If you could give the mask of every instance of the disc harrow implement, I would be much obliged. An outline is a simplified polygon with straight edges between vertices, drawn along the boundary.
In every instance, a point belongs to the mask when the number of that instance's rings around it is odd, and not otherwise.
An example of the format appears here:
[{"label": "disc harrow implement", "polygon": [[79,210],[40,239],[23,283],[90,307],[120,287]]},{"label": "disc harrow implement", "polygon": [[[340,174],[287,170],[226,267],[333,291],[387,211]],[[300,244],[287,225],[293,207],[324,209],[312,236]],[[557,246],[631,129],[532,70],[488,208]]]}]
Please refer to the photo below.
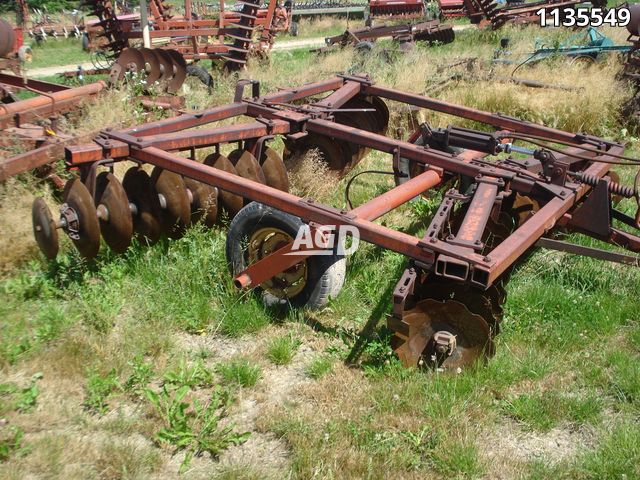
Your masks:
[{"label": "disc harrow implement", "polygon": [[[394,290],[388,325],[393,333],[392,346],[405,367],[421,366],[457,370],[488,359],[496,351],[495,336],[500,331],[507,284],[515,266],[540,247],[638,266],[640,256],[619,251],[640,252],[640,207],[634,217],[615,208],[612,196],[640,199],[639,187],[620,185],[610,170],[614,164],[629,164],[640,170],[640,161],[624,155],[624,145],[593,136],[573,133],[375,85],[369,77],[345,75],[261,96],[258,82],[240,80],[233,103],[117,131],[104,131],[91,143],[66,148],[67,165],[81,173],[68,183],[64,203],[54,216],[41,198],[33,203],[34,235],[44,254],[51,259],[58,253],[59,229],[69,236],[83,257],[92,258],[99,252],[100,234],[113,251],[123,251],[136,234],[142,243],[153,243],[163,235],[177,239],[194,222],[229,224],[226,253],[236,288],[255,289],[266,303],[320,308],[339,293],[345,280],[346,256],[359,239],[406,256],[407,265]],[[397,186],[353,208],[340,208],[288,193],[287,167],[295,166],[310,149],[318,150],[329,168],[346,175],[370,148],[388,155],[388,172],[397,176]],[[386,100],[483,124],[483,130],[424,124],[402,139],[386,137],[389,115]],[[442,199],[434,214],[423,214],[427,232],[418,237],[376,222],[381,216],[427,193],[440,193]],[[616,252],[567,243],[556,236],[570,231],[617,245]],[[121,183],[112,173],[114,163],[134,161]],[[276,136],[284,140],[286,161],[274,150]],[[346,249],[345,236],[354,237]],[[229,124],[237,116],[246,120]]]}]

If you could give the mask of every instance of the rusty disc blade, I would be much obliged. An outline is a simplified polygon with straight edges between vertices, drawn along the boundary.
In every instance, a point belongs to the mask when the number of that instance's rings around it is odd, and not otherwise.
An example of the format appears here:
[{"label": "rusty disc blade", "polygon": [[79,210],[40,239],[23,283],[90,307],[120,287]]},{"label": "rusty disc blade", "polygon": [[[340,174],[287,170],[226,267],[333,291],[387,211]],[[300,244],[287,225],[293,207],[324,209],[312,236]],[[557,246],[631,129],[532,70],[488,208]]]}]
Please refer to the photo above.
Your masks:
[{"label": "rusty disc blade", "polygon": [[[402,321],[409,326],[409,337],[395,350],[405,366],[414,366],[419,364],[421,359],[424,363],[447,369],[454,369],[467,367],[479,360],[484,359],[493,354],[493,347],[490,328],[481,316],[471,313],[466,306],[459,302],[450,300],[442,302],[431,299],[419,301],[411,310],[404,312]],[[456,346],[450,354],[444,356],[436,353],[433,337],[438,332],[447,332],[456,337]]]},{"label": "rusty disc blade", "polygon": [[[228,213],[229,217],[233,218],[244,205],[243,197],[223,190],[219,190],[219,197],[223,206]],[[204,161],[205,164],[232,174],[237,175],[237,172],[234,166],[226,156],[214,153],[208,156]]]},{"label": "rusty disc blade", "polygon": [[145,72],[145,63],[143,55],[139,50],[131,48],[124,48],[118,57],[116,64],[121,67],[117,80],[119,81],[124,79],[126,73],[132,73]]},{"label": "rusty disc blade", "polygon": [[326,137],[311,132],[302,141],[294,143],[291,147],[291,151],[285,152],[284,162],[287,166],[291,160],[298,160],[303,156],[307,155],[312,149],[317,149],[321,158],[327,165],[330,170],[344,173],[349,167],[352,160],[352,153],[350,148],[343,142],[338,142]]},{"label": "rusty disc blade", "polygon": [[56,223],[51,214],[50,210],[43,198],[37,196],[32,205],[32,219],[34,235],[37,243],[40,249],[47,259],[54,259],[57,255],[59,248],[59,241]]},{"label": "rusty disc blade", "polygon": [[281,156],[279,155],[277,151],[269,147],[263,148],[261,165],[265,178],[266,184],[269,186],[285,192],[289,192],[289,183],[287,170]]},{"label": "rusty disc blade", "polygon": [[157,194],[164,198],[164,203],[162,211],[162,222],[163,230],[170,238],[179,238],[183,235],[186,228],[190,225],[191,211],[190,203],[185,184],[181,176],[173,172],[156,167],[152,172],[151,178],[152,184]]},{"label": "rusty disc blade", "polygon": [[260,165],[255,157],[250,151],[234,150],[229,156],[229,160],[233,163],[238,175],[246,179],[263,184],[266,184],[265,176]]},{"label": "rusty disc blade", "polygon": [[213,227],[217,219],[218,207],[218,192],[217,188],[189,178],[184,178],[186,188],[191,192],[193,200],[191,204],[191,208],[192,214],[191,219],[193,223],[201,221],[208,227]]},{"label": "rusty disc blade", "polygon": [[137,167],[132,167],[126,173],[123,179],[123,186],[129,200],[135,207],[136,211],[133,216],[133,226],[139,240],[149,245],[156,243],[160,237],[162,231],[161,224],[161,209],[157,194],[153,191],[149,175],[143,170]]},{"label": "rusty disc blade", "polygon": [[78,221],[78,238],[70,238],[79,252],[84,258],[89,259],[95,258],[99,252],[100,244],[100,226],[92,196],[80,179],[76,179],[70,180],[65,188],[65,202],[76,214]]},{"label": "rusty disc blade", "polygon": [[372,96],[368,98],[370,102],[376,110],[377,126],[377,133],[382,135],[386,134],[387,129],[390,117],[389,109],[384,101],[380,97]]},{"label": "rusty disc blade", "polygon": [[168,54],[172,61],[172,66],[174,74],[173,77],[167,86],[167,93],[173,94],[177,92],[185,81],[187,73],[187,65],[183,56],[176,50],[169,49],[164,51]]},{"label": "rusty disc blade", "polygon": [[145,64],[145,68],[147,75],[146,77],[147,85],[150,85],[159,80],[162,74],[160,66],[160,62],[157,56],[152,49],[146,48],[140,48],[139,50],[142,55],[144,59]]},{"label": "rusty disc blade", "polygon": [[154,49],[153,51],[156,55],[159,61],[161,70],[161,76],[159,82],[163,84],[165,89],[173,78],[174,74],[173,67],[173,62],[171,56],[167,52],[162,49]]},{"label": "rusty disc blade", "polygon": [[100,229],[103,237],[108,246],[117,253],[123,253],[130,245],[133,235],[133,221],[128,198],[126,193],[120,181],[112,174],[108,172],[102,172],[97,176],[96,183],[96,193],[95,204],[98,209],[100,204],[105,208],[108,215],[107,219],[100,219]]}]

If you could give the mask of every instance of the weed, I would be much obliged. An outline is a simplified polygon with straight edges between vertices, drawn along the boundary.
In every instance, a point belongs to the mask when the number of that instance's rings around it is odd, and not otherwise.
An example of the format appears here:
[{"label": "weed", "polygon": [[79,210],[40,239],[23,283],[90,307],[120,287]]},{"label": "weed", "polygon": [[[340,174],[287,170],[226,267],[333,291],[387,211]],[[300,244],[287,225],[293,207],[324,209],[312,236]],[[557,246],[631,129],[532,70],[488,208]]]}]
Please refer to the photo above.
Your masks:
[{"label": "weed", "polygon": [[202,360],[198,359],[189,366],[185,358],[183,358],[175,369],[164,374],[164,382],[175,387],[181,387],[186,386],[190,388],[211,386],[213,381],[213,375],[211,371],[206,368]]},{"label": "weed", "polygon": [[132,370],[130,375],[123,385],[124,390],[136,397],[141,397],[144,391],[152,377],[154,372],[154,368],[152,364],[148,362],[144,362],[140,357],[137,357],[128,363]]},{"label": "weed", "polygon": [[314,379],[319,379],[325,375],[331,372],[333,368],[333,362],[331,358],[325,355],[321,355],[316,357],[311,361],[307,367],[306,371],[307,375]]},{"label": "weed", "polygon": [[257,365],[252,365],[247,359],[235,359],[228,362],[218,364],[216,369],[225,384],[235,384],[244,387],[251,387],[255,385],[261,376],[261,368]]},{"label": "weed", "polygon": [[164,427],[156,434],[156,442],[172,445],[175,449],[174,453],[179,451],[186,450],[186,454],[180,469],[181,473],[188,468],[192,458],[206,452],[215,458],[224,450],[230,446],[244,443],[250,435],[248,432],[241,433],[235,432],[232,424],[220,427],[220,420],[226,416],[226,410],[232,399],[228,391],[218,388],[214,389],[208,402],[203,405],[196,397],[189,401],[184,401],[190,391],[189,387],[185,385],[174,391],[169,391],[165,384],[159,394],[148,388],[145,392],[147,398],[156,409],[164,423]]},{"label": "weed", "polygon": [[103,414],[107,412],[108,408],[107,400],[114,391],[121,388],[115,370],[111,370],[107,375],[101,375],[95,371],[91,371],[88,376],[85,399],[83,405],[86,409],[95,413]]},{"label": "weed", "polygon": [[23,430],[18,427],[11,427],[2,432],[0,430],[0,463],[8,460],[12,454],[17,452],[24,448],[22,443],[23,441],[24,434]]},{"label": "weed", "polygon": [[16,407],[19,412],[25,413],[31,411],[35,407],[39,393],[39,390],[35,382],[30,385],[30,386],[23,389],[19,400]]},{"label": "weed", "polygon": [[285,365],[290,363],[300,345],[300,340],[290,335],[286,335],[284,336],[276,337],[270,340],[267,346],[267,356],[271,362],[277,365]]}]

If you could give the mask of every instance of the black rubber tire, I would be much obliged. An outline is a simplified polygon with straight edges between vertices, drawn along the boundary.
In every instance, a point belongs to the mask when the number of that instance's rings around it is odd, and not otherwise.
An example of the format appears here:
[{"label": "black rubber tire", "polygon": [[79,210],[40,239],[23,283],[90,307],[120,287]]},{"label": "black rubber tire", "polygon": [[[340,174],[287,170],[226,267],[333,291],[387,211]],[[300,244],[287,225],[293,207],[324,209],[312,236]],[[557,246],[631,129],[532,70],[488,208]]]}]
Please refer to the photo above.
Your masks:
[{"label": "black rubber tire", "polygon": [[374,43],[370,41],[360,41],[354,47],[355,51],[361,54],[366,54],[370,53],[373,49],[374,47]]},{"label": "black rubber tire", "polygon": [[207,70],[199,65],[189,64],[187,67],[187,75],[196,77],[206,86],[210,89],[212,89],[214,83],[213,78]]},{"label": "black rubber tire", "polygon": [[[234,276],[246,269],[248,265],[245,256],[245,251],[250,235],[260,228],[273,227],[280,229],[295,238],[300,228],[304,225],[301,219],[281,211],[256,202],[252,202],[240,210],[230,224],[226,244],[226,254],[230,269]],[[346,272],[346,258],[336,255],[329,256],[312,256],[307,258],[307,283],[303,290],[293,298],[281,299],[258,288],[256,290],[261,295],[265,305],[284,305],[289,304],[295,307],[304,307],[312,309],[318,309],[326,305],[330,298],[337,296],[343,286]]]},{"label": "black rubber tire", "polygon": [[293,21],[292,21],[289,28],[289,32],[291,36],[296,37],[297,37],[299,32],[298,27],[298,23]]}]

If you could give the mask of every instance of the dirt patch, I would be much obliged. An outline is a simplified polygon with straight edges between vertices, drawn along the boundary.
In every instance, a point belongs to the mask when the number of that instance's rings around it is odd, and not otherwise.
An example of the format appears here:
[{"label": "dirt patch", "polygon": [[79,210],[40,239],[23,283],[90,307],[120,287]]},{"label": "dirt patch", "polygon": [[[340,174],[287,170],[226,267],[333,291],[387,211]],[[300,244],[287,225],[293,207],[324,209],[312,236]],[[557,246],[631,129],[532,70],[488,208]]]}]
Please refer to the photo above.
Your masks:
[{"label": "dirt patch", "polygon": [[589,447],[592,443],[592,434],[586,429],[573,430],[568,428],[557,427],[547,432],[524,431],[515,421],[506,421],[482,433],[479,437],[479,453],[486,461],[488,471],[488,477],[496,479],[505,478],[512,478],[519,469],[519,465],[538,460],[550,464],[557,464],[571,459],[578,453]]}]

